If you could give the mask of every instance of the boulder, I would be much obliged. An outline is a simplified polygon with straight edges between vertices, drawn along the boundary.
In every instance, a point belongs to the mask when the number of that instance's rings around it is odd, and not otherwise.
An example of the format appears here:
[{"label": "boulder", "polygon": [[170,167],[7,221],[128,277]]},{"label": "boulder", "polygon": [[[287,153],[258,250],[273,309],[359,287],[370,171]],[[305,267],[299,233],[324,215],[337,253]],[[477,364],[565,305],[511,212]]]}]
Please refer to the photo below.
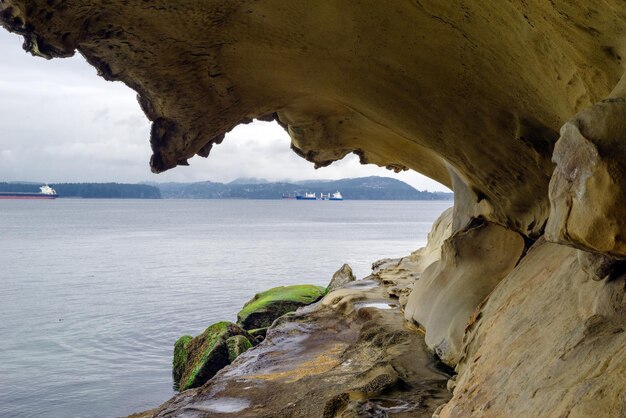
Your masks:
[{"label": "boulder", "polygon": [[327,292],[330,292],[338,288],[342,287],[351,282],[356,280],[356,279],[351,268],[348,264],[344,264],[341,268],[334,273],[330,282],[326,289]]},{"label": "boulder", "polygon": [[320,299],[325,293],[325,288],[319,286],[309,285],[294,285],[290,286],[282,286],[273,288],[255,295],[254,298],[247,302],[242,309],[237,315],[237,324],[245,329],[252,329],[268,327],[278,318],[286,313],[294,311],[300,307],[308,305]]},{"label": "boulder", "polygon": [[620,259],[626,259],[626,177],[624,169],[624,155],[626,148],[626,98],[606,100],[582,111],[562,127],[560,137],[555,147],[552,159],[556,166],[550,182],[549,193],[551,210],[546,229],[546,237],[551,241],[570,245],[579,249]]},{"label": "boulder", "polygon": [[[183,336],[175,343],[173,366],[173,374],[175,381],[175,386],[181,391],[202,385],[220,370],[231,362],[237,355],[251,347],[254,339],[237,325],[226,321],[222,321],[209,326],[202,334],[194,338],[190,336]],[[242,337],[233,340],[229,342],[233,337]],[[246,339],[247,344],[241,340]]]}]

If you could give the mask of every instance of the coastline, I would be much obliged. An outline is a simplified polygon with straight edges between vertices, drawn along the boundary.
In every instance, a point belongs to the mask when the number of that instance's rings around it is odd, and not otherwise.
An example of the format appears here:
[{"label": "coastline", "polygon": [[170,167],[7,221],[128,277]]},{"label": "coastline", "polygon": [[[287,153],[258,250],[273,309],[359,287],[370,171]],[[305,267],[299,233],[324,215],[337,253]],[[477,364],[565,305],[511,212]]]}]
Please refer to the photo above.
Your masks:
[{"label": "coastline", "polygon": [[[372,273],[363,279],[347,282],[331,290],[318,302],[282,316],[268,329],[266,338],[257,346],[247,350],[200,387],[182,392],[155,409],[129,415],[134,418],[177,416],[188,414],[202,416],[271,417],[361,416],[375,414],[403,417],[429,417],[452,397],[446,386],[453,373],[426,345],[423,331],[405,320],[403,311],[412,286],[423,270],[439,258],[441,243],[450,234],[451,210],[446,210],[433,227],[427,245],[406,257],[380,260],[372,264]],[[344,266],[333,278],[343,275]]]}]

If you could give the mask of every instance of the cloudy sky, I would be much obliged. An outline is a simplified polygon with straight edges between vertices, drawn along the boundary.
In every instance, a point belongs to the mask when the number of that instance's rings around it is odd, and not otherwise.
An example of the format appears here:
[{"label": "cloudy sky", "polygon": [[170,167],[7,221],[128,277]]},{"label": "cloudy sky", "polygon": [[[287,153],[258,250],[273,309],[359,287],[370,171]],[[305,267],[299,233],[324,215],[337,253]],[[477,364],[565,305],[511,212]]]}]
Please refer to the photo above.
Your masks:
[{"label": "cloudy sky", "polygon": [[149,124],[136,102],[135,93],[120,82],[107,82],[96,75],[95,69],[87,64],[78,53],[74,58],[49,60],[34,57],[21,50],[22,38],[0,28],[0,181],[80,182],[203,181],[207,180],[225,182],[241,177],[251,177],[278,180],[329,179],[375,175],[396,177],[422,190],[447,190],[444,186],[414,172],[395,173],[372,165],[361,166],[356,156],[352,155],[327,167],[315,170],[312,164],[302,159],[290,150],[288,134],[275,123],[256,122],[238,127],[229,134],[221,145],[214,147],[208,159],[196,157],[190,160],[191,167],[179,167],[158,175],[151,174],[148,163],[150,157]]}]

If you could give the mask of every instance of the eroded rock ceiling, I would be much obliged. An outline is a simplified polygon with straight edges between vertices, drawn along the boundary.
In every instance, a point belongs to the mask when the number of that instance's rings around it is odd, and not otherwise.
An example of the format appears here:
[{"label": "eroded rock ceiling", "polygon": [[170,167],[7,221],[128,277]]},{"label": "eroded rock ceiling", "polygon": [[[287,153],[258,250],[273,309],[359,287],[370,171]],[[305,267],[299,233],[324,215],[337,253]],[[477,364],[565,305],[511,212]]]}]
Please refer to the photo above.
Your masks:
[{"label": "eroded rock ceiling", "polygon": [[[548,187],[555,166],[551,160],[561,126],[582,110],[610,96],[624,72],[626,7],[620,2],[572,2],[559,0],[499,1],[328,1],[320,2],[267,0],[245,1],[44,1],[6,0],[0,3],[0,19],[4,28],[24,35],[26,50],[46,58],[71,56],[78,50],[106,79],[122,81],[138,92],[139,102],[151,122],[152,170],[158,173],[184,163],[195,154],[206,156],[231,128],[252,118],[275,119],[289,131],[294,151],[321,167],[354,151],[363,161],[397,170],[414,169],[454,188],[464,201],[457,205],[456,228],[462,228],[473,217],[481,217],[532,237],[542,234],[549,212]],[[597,242],[561,219],[555,221],[552,236],[603,252],[610,244]],[[603,141],[606,131],[588,141],[607,143],[607,150],[623,152],[623,141]],[[622,233],[608,252],[626,256]],[[616,168],[620,177],[601,191],[624,187],[622,165]],[[585,205],[565,197],[564,208],[571,206],[575,217]],[[615,106],[613,118],[623,117],[623,106]],[[615,176],[616,167],[607,162],[607,175]],[[622,86],[612,98],[620,101],[626,87]]]}]

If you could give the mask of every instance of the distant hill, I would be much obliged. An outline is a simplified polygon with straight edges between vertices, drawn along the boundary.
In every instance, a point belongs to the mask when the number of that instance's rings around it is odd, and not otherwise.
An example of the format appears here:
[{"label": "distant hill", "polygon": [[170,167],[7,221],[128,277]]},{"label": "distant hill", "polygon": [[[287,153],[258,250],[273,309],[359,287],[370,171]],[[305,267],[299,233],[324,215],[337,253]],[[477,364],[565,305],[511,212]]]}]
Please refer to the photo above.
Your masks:
[{"label": "distant hill", "polygon": [[[48,184],[57,191],[59,198],[66,198],[70,197],[79,198],[117,198],[122,199],[126,198],[141,199],[160,199],[161,195],[159,189],[153,186],[141,184],[107,183],[55,183],[57,184]],[[40,192],[39,187],[42,183],[0,183],[0,191],[11,192]]]},{"label": "distant hill", "polygon": [[241,179],[227,184],[211,182],[185,183],[150,183],[159,188],[162,198],[219,199],[275,199],[280,198],[284,195],[295,195],[307,192],[322,193],[326,194],[340,191],[346,200],[452,200],[453,193],[420,191],[401,181],[392,178],[373,176],[361,178],[334,180],[311,180],[294,183],[282,182],[264,183],[257,182],[250,184],[240,183]]},{"label": "distant hill", "polygon": [[[177,199],[279,199],[284,195],[294,196],[306,193],[326,194],[340,191],[345,200],[452,200],[453,193],[420,191],[401,181],[392,178],[373,176],[360,178],[333,180],[306,180],[295,183],[285,182],[269,182],[254,178],[246,179],[242,178],[226,184],[214,182],[125,184],[121,183],[62,183],[50,184],[57,192],[59,197],[92,198]],[[15,192],[39,192],[40,183],[6,183],[0,183],[0,191]]]}]

